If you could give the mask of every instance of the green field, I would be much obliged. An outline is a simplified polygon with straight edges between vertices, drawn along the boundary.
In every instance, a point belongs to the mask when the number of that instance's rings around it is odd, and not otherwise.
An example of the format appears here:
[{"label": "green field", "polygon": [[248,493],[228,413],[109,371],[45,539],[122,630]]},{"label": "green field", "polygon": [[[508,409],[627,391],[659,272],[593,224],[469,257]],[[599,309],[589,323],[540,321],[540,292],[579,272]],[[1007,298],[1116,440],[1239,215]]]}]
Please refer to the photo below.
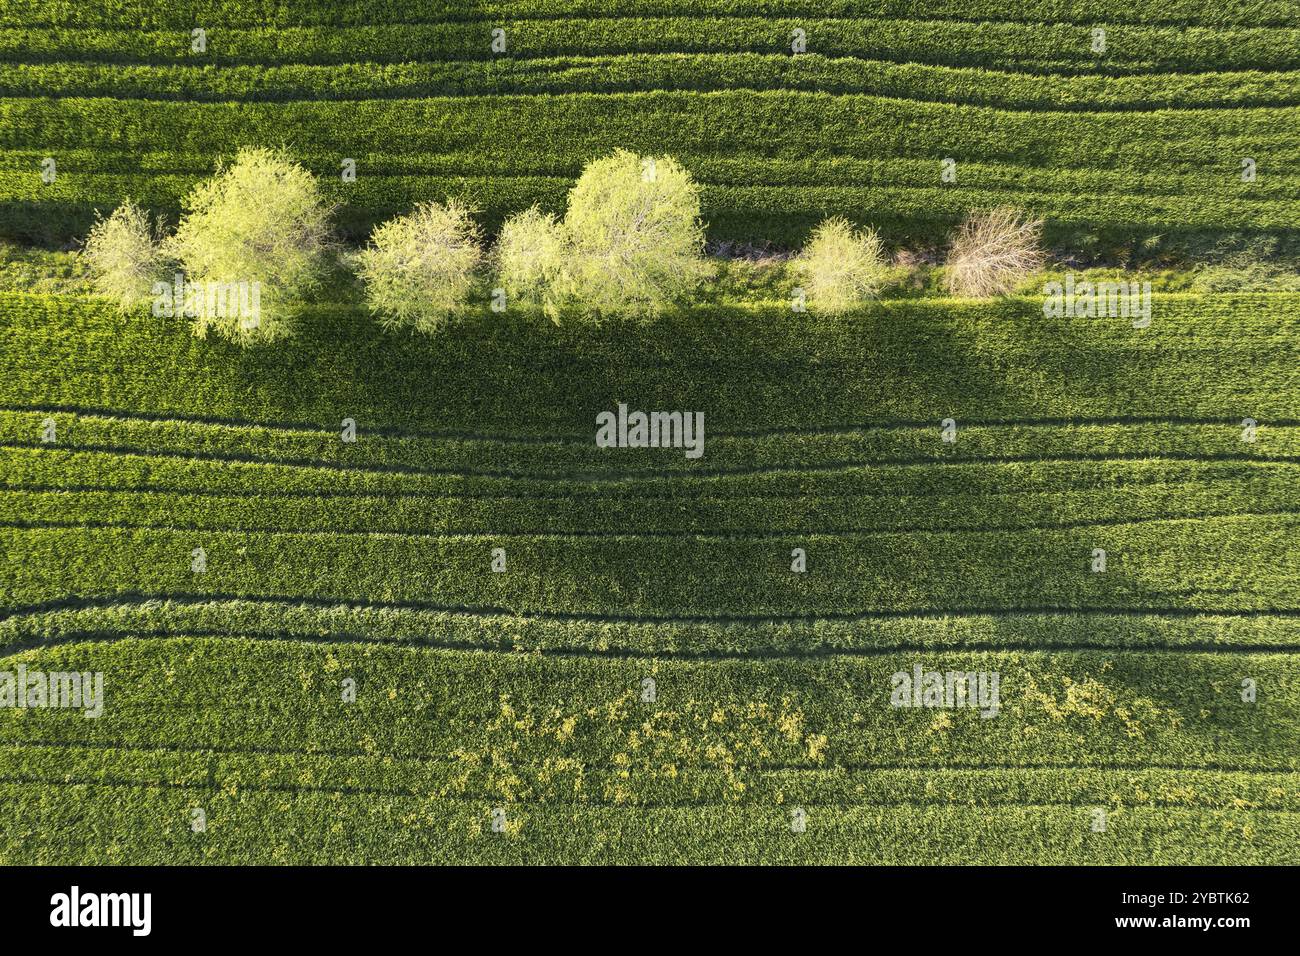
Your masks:
[{"label": "green field", "polygon": [[[459,195],[477,204],[489,226],[535,202],[555,212],[584,162],[615,147],[677,155],[705,185],[705,216],[715,239],[796,243],[826,214],[848,214],[886,229],[894,240],[936,241],[972,205],[1010,202],[1046,217],[1052,240],[1073,247],[1141,242],[1192,245],[1219,234],[1241,232],[1295,242],[1299,227],[1300,11],[1294,2],[1249,4],[1086,2],[925,2],[811,3],[801,0],[586,2],[371,4],[284,2],[68,3],[4,0],[0,4],[0,234],[58,242],[84,234],[94,214],[129,196],[175,218],[183,194],[240,144],[284,145],[323,178],[352,236],[430,196]],[[39,175],[46,156],[58,163],[58,180],[46,184]],[[339,164],[356,159],[357,181],[342,182]],[[957,183],[941,181],[941,162],[957,162]],[[1256,160],[1258,178],[1241,182],[1242,159]],[[505,30],[506,51],[492,52],[492,30]],[[206,31],[203,53],[191,48],[194,28]],[[792,53],[794,30],[802,30],[807,52]],[[1107,31],[1103,51],[1091,49],[1096,28]]]},{"label": "green field", "polygon": [[[394,0],[0,0],[0,684],[0,864],[667,863],[1297,865],[1300,849],[1300,276],[1300,2],[1186,0]],[[712,280],[653,320],[551,321],[533,306],[490,312],[488,270],[437,335],[382,330],[344,266],[374,225],[428,200],[466,199],[490,241],[505,218],[534,204],[558,214],[584,165],[617,149],[676,158],[700,185]],[[174,224],[188,194],[244,146],[275,146],[317,175],[341,243],[313,302],[294,304],[292,338],[247,348],[96,296],[80,243],[96,218],[129,198]],[[881,296],[841,315],[791,311],[791,251],[827,216],[881,229],[893,270]],[[942,290],[944,237],[972,211],[1005,204],[1042,220],[1048,262],[1002,299],[950,298]],[[1070,272],[1155,281],[1151,323],[1044,315],[1043,280]],[[619,407],[704,413],[705,451],[596,447],[595,416]],[[5,673],[103,673],[102,714],[5,704]],[[895,706],[892,684],[915,671],[998,676],[993,709]]]},{"label": "green field", "polygon": [[[1037,302],[893,302],[843,320],[794,317],[778,306],[685,311],[613,334],[477,313],[437,342],[383,335],[353,309],[321,310],[311,335],[273,353],[190,339],[180,324],[125,318],[87,299],[9,295],[0,300],[6,380],[0,386],[2,634],[14,664],[105,672],[105,714],[0,712],[8,841],[45,862],[665,861],[1294,863],[1300,822],[1299,611],[1300,460],[1296,295],[1156,296],[1152,328],[1136,331],[1120,320],[1044,320]],[[590,421],[630,394],[652,407],[708,408],[707,453],[595,449]],[[890,707],[890,673],[924,669],[1000,672],[1003,710],[995,717]],[[359,441],[342,443],[336,424],[354,417]],[[807,549],[807,573],[789,571],[793,547]],[[1108,550],[1106,573],[1090,572],[1092,548]],[[507,572],[490,572],[491,548],[506,549]],[[939,421],[957,419],[957,442],[942,442]],[[1245,416],[1261,422],[1255,442],[1240,440]],[[342,678],[357,681],[357,702],[341,702]],[[208,829],[191,833],[188,812],[200,806]],[[792,807],[808,815],[805,833],[790,832]],[[1258,683],[1257,702],[1241,701],[1242,678]],[[194,547],[207,552],[207,572],[190,570]],[[507,833],[491,831],[493,809],[505,809]],[[1106,832],[1090,829],[1094,809],[1108,811]],[[644,678],[656,681],[656,702],[641,702]]]}]

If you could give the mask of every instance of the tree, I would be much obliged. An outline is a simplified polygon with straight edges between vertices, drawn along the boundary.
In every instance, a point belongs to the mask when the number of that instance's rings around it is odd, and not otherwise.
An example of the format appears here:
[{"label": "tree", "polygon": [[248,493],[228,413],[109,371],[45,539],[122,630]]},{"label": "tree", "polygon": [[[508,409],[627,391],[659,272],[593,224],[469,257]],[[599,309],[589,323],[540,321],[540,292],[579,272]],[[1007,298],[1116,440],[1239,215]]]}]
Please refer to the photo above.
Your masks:
[{"label": "tree", "polygon": [[482,259],[481,234],[467,206],[453,199],[444,204],[422,203],[412,213],[383,223],[373,233],[370,244],[358,255],[358,271],[365,285],[368,304],[386,328],[412,328],[429,334],[442,326],[453,309],[462,304],[472,286],[475,269]]},{"label": "tree", "polygon": [[261,148],[241,149],[234,163],[194,189],[185,202],[185,211],[176,233],[163,246],[180,263],[188,283],[198,284],[199,295],[187,295],[187,310],[194,316],[196,334],[203,336],[210,330],[241,344],[275,340],[291,333],[294,308],[320,283],[331,247],[330,210],[324,203],[315,176],[280,152]]},{"label": "tree", "polygon": [[107,218],[98,218],[87,237],[83,251],[93,270],[95,287],[102,294],[115,300],[123,312],[128,312],[149,299],[154,282],[163,277],[165,269],[147,214],[131,200],[126,200]]},{"label": "tree", "polygon": [[494,257],[500,281],[509,299],[517,298],[532,303],[546,301],[564,268],[569,251],[567,240],[562,224],[554,217],[534,206],[529,209],[508,218],[501,228],[494,251]]},{"label": "tree", "polygon": [[623,150],[588,164],[570,193],[563,225],[570,255],[554,286],[557,301],[571,302],[588,315],[612,313],[653,314],[693,289],[709,270],[703,256],[704,228],[700,218],[700,188],[677,161],[669,157],[641,157]]}]

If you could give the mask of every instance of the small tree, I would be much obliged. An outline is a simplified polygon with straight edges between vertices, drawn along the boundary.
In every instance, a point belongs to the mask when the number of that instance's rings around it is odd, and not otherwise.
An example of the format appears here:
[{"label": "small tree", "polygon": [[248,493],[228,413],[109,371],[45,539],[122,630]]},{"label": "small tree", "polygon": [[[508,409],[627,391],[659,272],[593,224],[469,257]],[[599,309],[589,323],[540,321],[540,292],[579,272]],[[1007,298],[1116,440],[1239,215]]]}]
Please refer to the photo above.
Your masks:
[{"label": "small tree", "polygon": [[126,200],[107,218],[98,218],[87,237],[83,251],[93,270],[95,288],[102,294],[115,300],[123,313],[132,310],[150,297],[154,282],[163,277],[164,266],[147,214],[131,200]]},{"label": "small tree", "polygon": [[498,237],[494,255],[500,281],[508,296],[531,302],[545,301],[565,266],[568,247],[563,228],[555,217],[542,212],[539,207],[534,206],[505,220]]},{"label": "small tree", "polygon": [[708,273],[703,254],[704,237],[699,186],[675,159],[642,157],[620,149],[611,156],[588,164],[570,193],[563,227],[569,244],[568,262],[554,287],[588,314],[617,313],[652,314],[691,290]]},{"label": "small tree", "polygon": [[[240,150],[234,163],[194,189],[185,202],[185,213],[174,236],[165,243],[165,249],[180,263],[188,281],[210,291],[188,302],[195,317],[195,333],[203,337],[210,329],[241,344],[274,340],[289,334],[293,308],[321,281],[330,244],[330,210],[323,201],[317,181],[311,173],[278,151],[257,148]],[[244,308],[211,308],[213,288],[233,290],[242,290]],[[254,315],[246,314],[250,285],[254,292]]]},{"label": "small tree", "polygon": [[971,297],[985,297],[1009,294],[1026,278],[1043,266],[1046,257],[1040,246],[1043,222],[1029,218],[1011,207],[998,207],[989,210],[972,213],[954,233],[946,263],[945,278],[948,289],[956,295]]},{"label": "small tree", "polygon": [[875,230],[858,231],[844,218],[836,217],[824,221],[815,229],[808,243],[793,264],[795,273],[815,309],[833,314],[845,311],[874,295],[885,281],[888,271],[881,239]]},{"label": "small tree", "polygon": [[481,234],[468,207],[454,199],[444,204],[426,203],[418,205],[411,214],[385,222],[374,231],[370,245],[358,255],[358,271],[365,285],[368,304],[386,328],[411,328],[428,333],[435,331],[445,322],[450,312],[464,301],[472,285],[475,269],[482,259]]}]

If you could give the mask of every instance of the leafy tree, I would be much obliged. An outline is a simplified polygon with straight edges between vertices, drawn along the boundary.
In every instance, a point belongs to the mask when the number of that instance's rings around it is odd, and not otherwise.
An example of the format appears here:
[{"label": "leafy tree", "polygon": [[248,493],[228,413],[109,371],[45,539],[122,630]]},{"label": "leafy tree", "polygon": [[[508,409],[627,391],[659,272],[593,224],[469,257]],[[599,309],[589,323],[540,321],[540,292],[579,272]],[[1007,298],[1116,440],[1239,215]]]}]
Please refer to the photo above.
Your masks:
[{"label": "leafy tree", "polygon": [[501,228],[494,251],[495,262],[502,286],[509,298],[518,298],[528,302],[546,301],[564,268],[569,251],[564,229],[555,217],[542,212],[539,207],[534,206],[507,219]]},{"label": "leafy tree", "polygon": [[[203,337],[210,330],[241,344],[276,340],[290,333],[294,309],[321,282],[331,246],[330,208],[325,205],[315,176],[280,152],[261,148],[241,149],[234,163],[200,185],[189,196],[177,232],[163,246],[180,264],[188,281],[210,290],[205,303],[203,295],[189,303],[195,314],[195,332]],[[254,316],[245,308],[212,309],[212,288],[246,291],[254,288]]]},{"label": "leafy tree", "polygon": [[570,251],[565,266],[554,284],[555,300],[571,303],[590,316],[610,313],[653,314],[692,290],[709,271],[703,256],[704,228],[700,218],[700,188],[677,161],[669,157],[641,157],[623,150],[588,164],[570,193],[563,225]]},{"label": "leafy tree", "polygon": [[357,256],[359,274],[365,284],[368,304],[386,328],[412,328],[429,334],[442,326],[453,309],[462,304],[472,287],[475,270],[483,258],[481,235],[468,207],[454,199],[444,204],[423,202],[408,215],[393,219],[377,227],[367,248]]}]

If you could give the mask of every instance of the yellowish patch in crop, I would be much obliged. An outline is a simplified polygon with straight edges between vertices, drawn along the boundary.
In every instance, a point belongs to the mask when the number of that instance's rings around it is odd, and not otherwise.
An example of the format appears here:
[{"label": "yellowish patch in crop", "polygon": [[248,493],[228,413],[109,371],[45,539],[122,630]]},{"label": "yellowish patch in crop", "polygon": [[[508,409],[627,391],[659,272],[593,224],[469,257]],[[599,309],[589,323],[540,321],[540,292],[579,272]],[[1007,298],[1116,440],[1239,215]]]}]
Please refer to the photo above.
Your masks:
[{"label": "yellowish patch in crop", "polygon": [[1147,697],[1117,690],[1091,676],[1078,680],[1067,675],[1040,675],[1026,674],[1022,710],[1032,723],[1041,715],[1048,722],[1093,728],[1114,727],[1132,739],[1145,739],[1148,733],[1177,729],[1182,723],[1182,716]]},{"label": "yellowish patch in crop", "polygon": [[670,793],[737,801],[756,780],[761,767],[775,763],[822,765],[828,757],[829,737],[808,729],[805,714],[787,697],[778,702],[732,699],[708,702],[691,699],[674,708],[644,703],[630,690],[614,700],[573,713],[558,707],[526,709],[507,695],[501,696],[498,711],[474,746],[460,747],[451,753],[453,771],[439,795],[491,794],[504,802],[563,799],[633,805],[663,798],[670,784],[680,785]]}]

